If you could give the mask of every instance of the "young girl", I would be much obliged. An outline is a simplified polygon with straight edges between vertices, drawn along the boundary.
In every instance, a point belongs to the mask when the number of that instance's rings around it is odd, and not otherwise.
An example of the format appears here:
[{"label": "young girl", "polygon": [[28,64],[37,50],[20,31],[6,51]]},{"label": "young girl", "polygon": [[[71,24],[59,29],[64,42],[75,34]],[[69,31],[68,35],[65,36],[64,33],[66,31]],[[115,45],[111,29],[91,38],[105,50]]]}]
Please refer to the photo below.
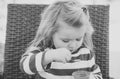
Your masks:
[{"label": "young girl", "polygon": [[41,22],[36,35],[34,39],[31,43],[29,47],[27,49],[25,53],[22,57],[20,63],[21,70],[28,74],[32,75],[35,74],[39,75],[38,79],[102,79],[102,77],[101,72],[99,67],[95,62],[95,55],[93,52],[93,45],[91,37],[92,37],[93,29],[89,20],[89,13],[86,7],[82,5],[78,2],[74,0],[66,0],[64,1],[58,1],[50,5],[44,12],[42,16]]}]

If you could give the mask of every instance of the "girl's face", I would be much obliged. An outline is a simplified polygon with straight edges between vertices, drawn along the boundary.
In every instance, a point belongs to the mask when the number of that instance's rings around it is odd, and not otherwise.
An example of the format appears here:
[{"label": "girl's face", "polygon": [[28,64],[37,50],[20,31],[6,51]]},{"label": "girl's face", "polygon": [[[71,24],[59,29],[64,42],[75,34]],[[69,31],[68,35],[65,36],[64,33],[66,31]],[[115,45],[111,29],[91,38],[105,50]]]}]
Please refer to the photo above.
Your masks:
[{"label": "girl's face", "polygon": [[83,26],[79,27],[75,27],[71,26],[64,22],[60,21],[59,22],[59,27],[57,32],[55,32],[55,35],[54,33],[52,39],[53,37],[53,41],[55,48],[66,48],[72,52],[76,51],[82,44],[84,35],[85,33],[85,27]]}]

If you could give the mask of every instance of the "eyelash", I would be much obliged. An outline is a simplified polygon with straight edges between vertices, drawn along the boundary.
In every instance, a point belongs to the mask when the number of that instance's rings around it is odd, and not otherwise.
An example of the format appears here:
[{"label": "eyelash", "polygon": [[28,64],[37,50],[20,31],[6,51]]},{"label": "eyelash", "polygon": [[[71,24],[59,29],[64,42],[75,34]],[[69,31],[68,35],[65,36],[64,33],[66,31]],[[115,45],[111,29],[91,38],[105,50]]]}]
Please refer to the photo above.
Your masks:
[{"label": "eyelash", "polygon": [[70,41],[68,40],[63,40],[63,42],[68,43]]},{"label": "eyelash", "polygon": [[82,39],[77,39],[75,40],[80,41]]},{"label": "eyelash", "polygon": [[[68,40],[63,40],[63,42],[68,43],[70,41]],[[80,41],[82,39],[76,39],[76,41]]]}]

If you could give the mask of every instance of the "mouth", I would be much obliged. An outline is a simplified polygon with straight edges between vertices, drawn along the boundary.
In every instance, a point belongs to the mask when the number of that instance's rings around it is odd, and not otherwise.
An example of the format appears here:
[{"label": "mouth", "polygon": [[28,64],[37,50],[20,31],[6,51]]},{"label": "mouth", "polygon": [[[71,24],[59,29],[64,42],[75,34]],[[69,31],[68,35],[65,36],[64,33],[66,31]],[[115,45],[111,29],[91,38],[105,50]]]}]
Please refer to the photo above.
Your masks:
[{"label": "mouth", "polygon": [[73,53],[71,54],[74,54],[78,52],[80,48],[79,48],[75,50],[69,50]]},{"label": "mouth", "polygon": [[78,53],[77,52],[77,50],[70,50],[72,54]]}]

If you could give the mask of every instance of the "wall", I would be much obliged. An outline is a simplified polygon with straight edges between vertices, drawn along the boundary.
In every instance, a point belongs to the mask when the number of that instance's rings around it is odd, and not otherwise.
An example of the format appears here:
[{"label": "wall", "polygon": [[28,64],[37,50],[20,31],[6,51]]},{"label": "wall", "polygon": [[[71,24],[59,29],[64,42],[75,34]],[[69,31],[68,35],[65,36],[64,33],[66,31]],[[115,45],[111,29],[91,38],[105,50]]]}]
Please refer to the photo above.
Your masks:
[{"label": "wall", "polygon": [[119,47],[120,41],[120,34],[119,36],[120,32],[120,10],[118,10],[118,7],[120,7],[120,1],[119,0],[115,0],[117,1],[112,2],[110,8],[110,29],[109,30],[110,32],[109,37],[110,35],[109,41],[110,39],[110,44],[109,42],[110,48],[109,47],[110,51],[110,75],[115,77],[115,79],[120,79],[120,62],[119,64],[120,56],[120,45]]}]

